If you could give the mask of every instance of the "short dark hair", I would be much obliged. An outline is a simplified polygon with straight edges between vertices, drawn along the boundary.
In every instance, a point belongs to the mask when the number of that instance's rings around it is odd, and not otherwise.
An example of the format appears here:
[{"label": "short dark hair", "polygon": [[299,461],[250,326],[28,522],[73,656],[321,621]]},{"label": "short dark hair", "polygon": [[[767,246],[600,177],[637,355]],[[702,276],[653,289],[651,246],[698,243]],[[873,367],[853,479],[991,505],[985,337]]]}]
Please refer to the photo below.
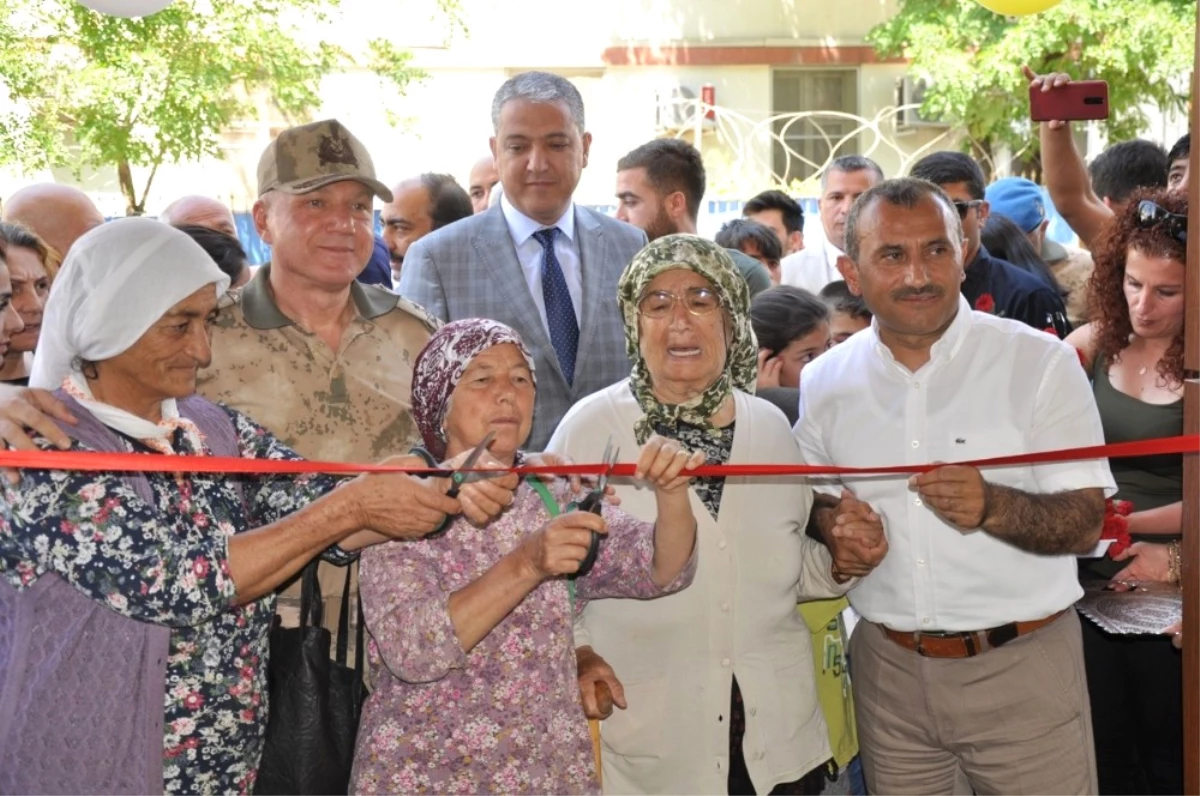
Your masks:
[{"label": "short dark hair", "polygon": [[815,295],[805,289],[781,284],[756,295],[751,303],[750,312],[751,324],[760,347],[777,354],[793,341],[810,333],[822,322],[830,321],[830,308]]},{"label": "short dark hair", "polygon": [[1190,154],[1190,133],[1185,133],[1177,140],[1170,150],[1167,156],[1168,167],[1175,162],[1181,159],[1187,158]]},{"label": "short dark hair", "polygon": [[782,244],[774,231],[762,223],[746,218],[738,218],[725,222],[713,240],[722,247],[740,251],[743,244],[748,241],[754,242],[760,256],[769,260],[778,261],[783,258]]},{"label": "short dark hair", "polygon": [[985,182],[982,170],[976,161],[965,153],[949,151],[941,151],[927,155],[912,166],[909,176],[927,181],[939,186],[955,183],[965,183],[972,199],[985,199]]},{"label": "short dark hair", "polygon": [[834,312],[846,314],[853,318],[870,321],[873,316],[862,296],[851,293],[846,282],[842,280],[837,280],[826,285],[820,292],[819,297],[827,303]]},{"label": "short dark hair", "polygon": [[951,232],[961,240],[963,235],[961,219],[953,202],[940,186],[930,181],[914,177],[885,180],[871,187],[856,200],[847,216],[845,230],[846,254],[852,262],[858,263],[860,254],[858,228],[860,217],[879,200],[898,207],[913,208],[923,199],[930,198],[942,204],[944,211],[951,220]]},{"label": "short dark hair", "polygon": [[827,175],[832,172],[850,173],[864,170],[873,172],[879,182],[885,178],[880,166],[870,158],[859,155],[843,155],[833,160],[825,169],[821,177],[822,191],[827,183]]},{"label": "short dark hair", "polygon": [[679,139],[668,138],[653,140],[635,148],[618,161],[617,172],[641,168],[645,169],[647,180],[661,197],[678,191],[684,193],[689,213],[693,220],[697,218],[706,187],[706,173],[701,155],[697,149],[687,142]]},{"label": "short dark hair", "polygon": [[1124,203],[1133,191],[1141,187],[1154,188],[1166,186],[1169,163],[1165,150],[1157,144],[1143,139],[1134,139],[1109,146],[1094,159],[1088,168],[1093,190],[1098,197]]},{"label": "short dark hair", "polygon": [[224,274],[228,275],[232,284],[238,281],[246,267],[246,254],[238,239],[223,232],[197,225],[182,225],[175,228],[191,237],[213,260]]},{"label": "short dark hair", "polygon": [[473,215],[473,210],[470,197],[450,174],[424,173],[420,175],[420,180],[429,197],[429,214],[432,221],[431,230],[436,230],[451,223]]},{"label": "short dark hair", "polygon": [[772,189],[760,193],[747,201],[743,207],[743,216],[749,216],[770,210],[779,210],[785,229],[789,234],[802,231],[804,219],[802,206],[794,199],[783,191]]}]

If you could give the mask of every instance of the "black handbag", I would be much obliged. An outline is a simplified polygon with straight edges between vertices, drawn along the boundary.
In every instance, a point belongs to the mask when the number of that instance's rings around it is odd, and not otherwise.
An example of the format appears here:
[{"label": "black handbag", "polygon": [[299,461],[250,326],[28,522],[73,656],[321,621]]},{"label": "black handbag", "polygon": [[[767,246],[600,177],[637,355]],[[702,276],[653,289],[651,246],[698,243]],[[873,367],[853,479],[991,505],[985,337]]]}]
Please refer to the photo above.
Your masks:
[{"label": "black handbag", "polygon": [[347,793],[359,720],[366,693],[363,677],[364,644],[361,600],[357,601],[356,653],[354,667],[346,666],[347,656],[351,571],[348,565],[337,633],[336,660],[330,660],[331,631],[322,626],[322,597],[317,572],[319,559],[308,564],[302,572],[300,627],[283,628],[277,616],[271,631],[268,670],[269,710],[265,741],[254,794],[302,794],[309,796]]}]

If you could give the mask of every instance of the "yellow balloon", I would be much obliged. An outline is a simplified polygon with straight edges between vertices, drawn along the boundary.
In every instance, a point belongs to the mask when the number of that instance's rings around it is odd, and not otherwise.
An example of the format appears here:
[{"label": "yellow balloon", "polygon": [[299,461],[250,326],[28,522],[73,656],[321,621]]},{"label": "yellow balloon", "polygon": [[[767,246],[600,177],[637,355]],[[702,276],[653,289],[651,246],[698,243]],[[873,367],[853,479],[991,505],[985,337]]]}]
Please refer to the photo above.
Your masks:
[{"label": "yellow balloon", "polygon": [[1045,11],[1058,4],[1062,0],[976,0],[982,6],[998,14],[1009,16],[1018,16],[1034,14]]}]

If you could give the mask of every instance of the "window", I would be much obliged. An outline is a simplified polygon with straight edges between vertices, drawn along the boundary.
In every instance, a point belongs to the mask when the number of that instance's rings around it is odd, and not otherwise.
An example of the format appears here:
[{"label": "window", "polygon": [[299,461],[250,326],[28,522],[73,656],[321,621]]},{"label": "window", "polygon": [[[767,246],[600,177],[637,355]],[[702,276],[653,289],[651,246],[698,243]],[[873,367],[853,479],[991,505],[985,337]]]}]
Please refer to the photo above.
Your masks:
[{"label": "window", "polygon": [[[773,140],[773,171],[784,183],[811,178],[830,157],[858,153],[857,139],[849,139],[832,154],[831,150],[845,136],[853,132],[860,124],[854,119],[817,114],[794,121],[785,117],[774,122],[774,132],[782,138],[791,152],[791,157],[778,140]],[[826,111],[858,114],[857,71],[853,69],[796,69],[792,70],[775,70],[773,74],[773,115]]]}]

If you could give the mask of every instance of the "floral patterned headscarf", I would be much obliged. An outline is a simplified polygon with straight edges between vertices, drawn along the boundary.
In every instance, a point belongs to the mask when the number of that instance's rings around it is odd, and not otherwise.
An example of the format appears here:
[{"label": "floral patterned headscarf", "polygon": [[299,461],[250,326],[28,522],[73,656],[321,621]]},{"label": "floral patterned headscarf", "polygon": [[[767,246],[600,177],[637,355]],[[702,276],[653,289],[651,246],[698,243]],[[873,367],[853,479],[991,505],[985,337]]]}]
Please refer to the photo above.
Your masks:
[{"label": "floral patterned headscarf", "polygon": [[463,319],[443,325],[433,334],[414,362],[412,392],[412,416],[421,433],[426,448],[434,458],[441,459],[445,456],[447,441],[443,427],[454,389],[472,360],[482,352],[496,345],[513,344],[517,346],[525,360],[536,383],[533,358],[517,332],[504,324],[486,319]]},{"label": "floral patterned headscarf", "polygon": [[[710,418],[732,394],[735,388],[753,394],[757,377],[757,343],[750,323],[748,286],[726,251],[715,243],[693,235],[676,234],[657,239],[637,253],[623,274],[618,285],[618,298],[624,318],[627,354],[633,362],[631,388],[645,415],[634,427],[638,443],[644,443],[651,435],[656,424],[673,428],[683,422],[716,432]],[[652,280],[661,273],[678,268],[690,269],[709,281],[731,323],[731,333],[728,337],[725,368],[717,380],[701,394],[682,404],[664,404],[652,393],[652,379],[640,350],[638,303]]]}]

